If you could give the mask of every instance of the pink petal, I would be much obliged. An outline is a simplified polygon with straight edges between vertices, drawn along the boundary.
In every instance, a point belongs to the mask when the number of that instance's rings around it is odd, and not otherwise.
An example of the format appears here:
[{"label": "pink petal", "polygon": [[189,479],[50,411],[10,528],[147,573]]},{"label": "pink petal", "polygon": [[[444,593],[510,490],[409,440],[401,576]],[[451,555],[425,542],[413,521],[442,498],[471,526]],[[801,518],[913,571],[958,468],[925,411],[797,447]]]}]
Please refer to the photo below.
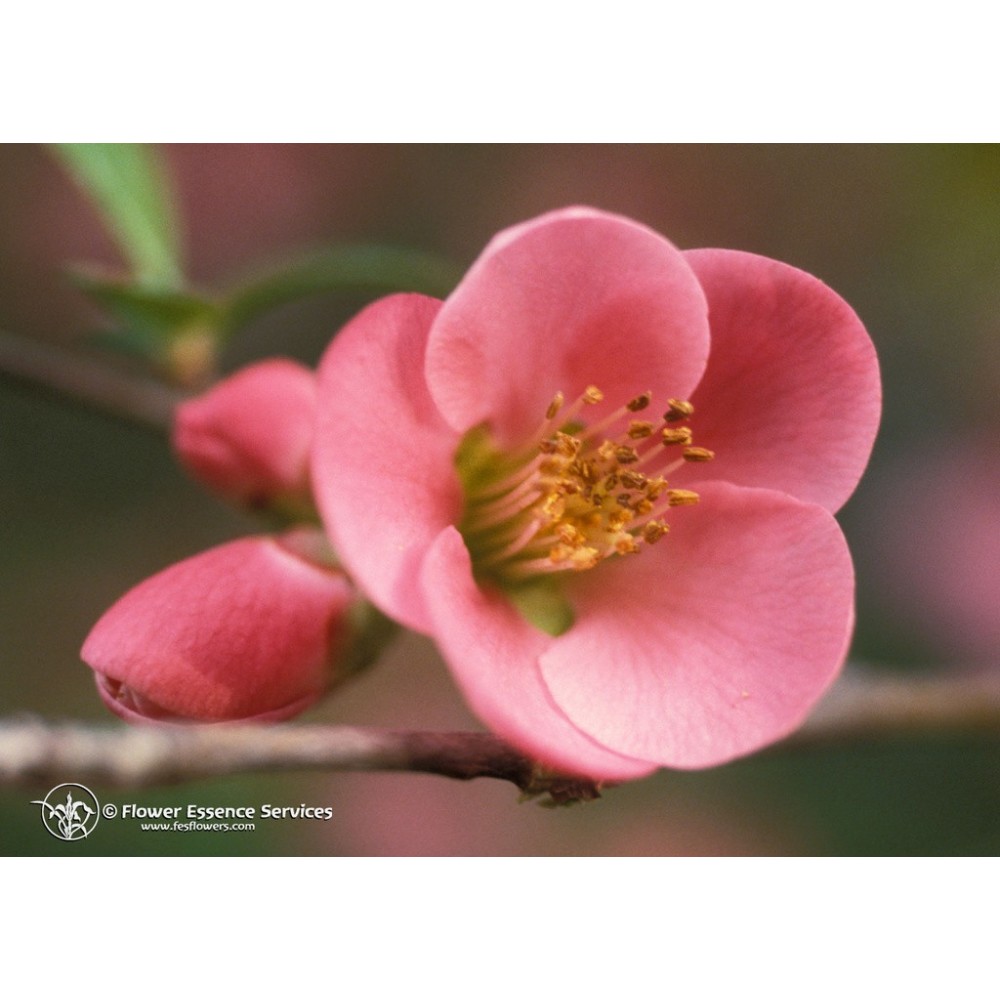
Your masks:
[{"label": "pink petal", "polygon": [[568,209],[548,214],[495,236],[443,307],[429,337],[426,372],[431,394],[452,426],[461,432],[488,420],[499,438],[510,445],[536,427],[557,390],[570,401],[593,383],[605,393],[605,403],[587,412],[595,418],[651,388],[659,399],[690,394],[704,370],[709,345],[704,296],[682,254],[664,238],[631,220],[590,209]]},{"label": "pink petal", "polygon": [[712,348],[707,371],[694,396],[695,414],[692,424],[697,444],[716,450],[716,459],[705,470],[705,477],[779,490],[836,511],[853,491],[868,460],[879,421],[881,397],[878,367],[873,345],[855,312],[835,293],[816,278],[789,266],[760,256],[730,250],[696,250],[686,254],[709,299]]},{"label": "pink petal", "polygon": [[472,576],[469,556],[459,532],[452,527],[442,532],[427,556],[422,576],[437,641],[471,707],[493,731],[553,768],[606,780],[625,780],[647,774],[656,769],[646,762],[629,759],[601,747],[573,726],[547,695],[538,671],[538,659],[552,639],[528,624],[498,592],[479,589]]},{"label": "pink petal", "polygon": [[541,656],[541,673],[556,703],[578,727],[618,752],[680,768],[715,766],[777,740],[796,728],[835,677],[846,655],[853,623],[853,568],[840,527],[826,510],[779,493],[708,482],[695,486],[702,494],[702,504],[678,512],[671,533],[651,550],[608,563],[580,577],[574,592],[577,622]]},{"label": "pink petal", "polygon": [[423,362],[428,329],[441,303],[419,295],[398,295],[375,302],[355,318],[337,336],[321,361],[318,428],[313,457],[313,483],[320,512],[342,560],[375,604],[411,628],[424,631],[430,626],[415,577],[428,547],[445,526],[457,520],[461,509],[461,491],[453,461],[459,438],[442,420],[424,385]]},{"label": "pink petal", "polygon": [[331,657],[345,637],[343,618],[355,594],[343,576],[302,560],[272,539],[257,537],[231,542],[177,563],[133,588],[103,615],[86,640],[80,656],[99,674],[99,689],[111,708],[127,718],[175,716],[206,721],[287,717],[316,699],[328,685]]},{"label": "pink petal", "polygon": [[316,401],[316,375],[298,362],[276,357],[250,366],[226,378],[200,396],[178,406],[173,433],[173,446],[188,471],[215,491],[233,501],[259,507],[283,499],[309,499],[309,453],[312,440]]}]

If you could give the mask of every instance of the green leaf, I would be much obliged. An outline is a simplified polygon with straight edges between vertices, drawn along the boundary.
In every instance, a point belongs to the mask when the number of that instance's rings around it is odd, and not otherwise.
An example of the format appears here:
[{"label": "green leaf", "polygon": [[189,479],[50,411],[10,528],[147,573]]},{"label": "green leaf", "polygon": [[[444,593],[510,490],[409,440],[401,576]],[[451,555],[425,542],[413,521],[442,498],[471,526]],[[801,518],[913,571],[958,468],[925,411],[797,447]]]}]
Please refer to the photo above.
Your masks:
[{"label": "green leaf", "polygon": [[165,172],[154,147],[142,144],[114,143],[78,144],[54,144],[53,151],[96,205],[108,230],[116,240],[138,283],[153,288],[173,288],[181,284],[180,242],[172,194]]},{"label": "green leaf", "polygon": [[213,326],[218,322],[219,310],[217,304],[191,293],[139,286],[127,281],[79,271],[73,274],[74,282],[92,299],[113,314],[124,329],[161,337],[168,338],[194,326]]},{"label": "green leaf", "polygon": [[78,271],[73,277],[80,288],[112,315],[114,328],[95,334],[94,341],[109,349],[138,356],[164,369],[173,381],[186,385],[197,385],[210,377],[216,366],[219,342],[220,311],[216,303],[192,293],[153,289],[131,284],[127,281]]},{"label": "green leaf", "polygon": [[461,278],[461,270],[451,262],[432,254],[390,247],[366,245],[346,245],[331,247],[315,252],[256,277],[235,288],[224,301],[229,332],[236,330],[261,314],[286,303],[314,295],[335,291],[352,291],[384,293],[398,291],[419,292],[444,298]]}]

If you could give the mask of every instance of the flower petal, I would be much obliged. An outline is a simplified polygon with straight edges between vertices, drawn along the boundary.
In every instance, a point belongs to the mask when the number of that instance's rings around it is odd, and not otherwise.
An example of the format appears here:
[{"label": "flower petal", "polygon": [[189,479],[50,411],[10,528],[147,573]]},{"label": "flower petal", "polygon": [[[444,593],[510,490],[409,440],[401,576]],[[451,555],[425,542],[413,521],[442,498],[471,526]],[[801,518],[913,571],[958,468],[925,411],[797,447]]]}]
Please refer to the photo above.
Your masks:
[{"label": "flower petal", "polygon": [[692,426],[698,443],[715,450],[717,458],[705,470],[706,477],[779,490],[836,511],[853,491],[868,460],[879,421],[881,397],[877,359],[870,339],[854,311],[833,291],[813,276],[782,263],[744,252],[709,249],[685,253],[708,297],[712,347],[707,371],[693,398],[696,412]]},{"label": "flower petal", "polygon": [[542,675],[555,701],[575,724],[600,742],[620,752],[679,768],[709,767],[753,751],[790,733],[803,719],[834,678],[845,659],[853,623],[853,568],[839,525],[825,509],[776,492],[706,482],[697,486],[703,502],[676,519],[672,533],[654,548],[581,575],[573,594],[577,615],[575,626],[540,656]]},{"label": "flower petal", "polygon": [[178,406],[173,432],[173,446],[188,471],[215,491],[232,501],[258,507],[285,500],[309,498],[309,453],[312,440],[316,401],[316,374],[294,360],[275,358],[253,364],[221,381],[202,395]]},{"label": "flower petal", "polygon": [[375,302],[350,322],[337,336],[321,361],[317,432],[313,455],[313,481],[318,506],[339,554],[361,587],[383,611],[410,627],[424,632],[430,627],[415,578],[427,549],[445,526],[457,520],[461,509],[461,490],[453,463],[459,437],[444,423],[428,393],[422,372],[427,332],[441,303],[419,295],[397,295]]},{"label": "flower petal", "polygon": [[501,443],[512,444],[535,429],[557,390],[572,401],[591,383],[605,392],[605,403],[589,412],[596,418],[650,388],[661,398],[689,395],[704,370],[708,349],[705,297],[681,253],[664,238],[632,220],[581,207],[554,212],[508,230],[495,237],[442,308],[429,337],[426,370],[429,388],[444,417],[461,432],[488,420]]},{"label": "flower petal", "polygon": [[605,780],[626,780],[650,773],[655,767],[645,762],[621,756],[598,745],[574,727],[548,697],[538,671],[538,658],[552,639],[527,623],[499,593],[480,589],[473,579],[469,555],[459,533],[453,527],[443,531],[428,554],[421,577],[434,623],[435,637],[471,707],[495,733],[554,768]]},{"label": "flower petal", "polygon": [[133,588],[104,614],[87,638],[80,656],[97,672],[102,695],[111,708],[126,718],[172,716],[206,721],[287,717],[316,699],[327,686],[331,660],[344,638],[343,619],[355,593],[343,576],[302,560],[272,539],[259,537],[238,540],[212,549],[170,567]]}]

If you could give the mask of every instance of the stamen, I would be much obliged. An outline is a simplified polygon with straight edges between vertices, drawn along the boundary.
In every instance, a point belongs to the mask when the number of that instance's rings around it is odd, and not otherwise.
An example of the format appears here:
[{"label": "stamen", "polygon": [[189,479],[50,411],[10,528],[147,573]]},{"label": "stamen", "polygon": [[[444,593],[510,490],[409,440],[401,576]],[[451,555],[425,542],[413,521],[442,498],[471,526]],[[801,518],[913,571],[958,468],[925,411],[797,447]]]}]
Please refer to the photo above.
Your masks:
[{"label": "stamen", "polygon": [[478,560],[479,565],[483,567],[494,565],[507,559],[521,551],[533,538],[542,524],[538,519],[532,519],[515,539],[494,553]]},{"label": "stamen", "polygon": [[668,502],[671,507],[695,505],[700,502],[700,496],[697,492],[683,489],[672,489],[667,491]]},{"label": "stamen", "polygon": [[669,525],[664,522],[655,520],[652,520],[643,526],[642,531],[643,540],[650,545],[654,544],[669,532]]},{"label": "stamen", "polygon": [[664,428],[661,433],[662,443],[667,446],[674,445],[691,445],[693,439],[692,430],[688,427],[680,428]]},{"label": "stamen", "polygon": [[645,421],[631,421],[627,431],[627,436],[632,439],[639,439],[646,438],[652,435],[654,426],[651,422]]},{"label": "stamen", "polygon": [[677,422],[691,417],[694,413],[694,409],[691,403],[687,401],[670,398],[668,401],[668,409],[665,413],[663,419],[668,422]]},{"label": "stamen", "polygon": [[[468,493],[461,529],[472,554],[476,570],[504,584],[548,573],[586,570],[615,555],[634,554],[659,541],[670,529],[662,516],[668,509],[699,503],[695,491],[670,488],[667,477],[686,463],[711,460],[711,450],[694,446],[691,428],[665,426],[689,418],[694,410],[688,401],[671,399],[662,424],[629,417],[649,407],[652,395],[648,390],[588,426],[577,414],[606,397],[592,384],[568,407],[563,392],[555,393],[545,411],[545,419],[531,439],[514,452],[489,451],[489,442],[469,444],[473,463],[468,469]],[[671,455],[662,446],[675,445],[679,449]],[[498,478],[490,482],[490,470],[495,468]],[[459,469],[464,469],[460,450]]]}]

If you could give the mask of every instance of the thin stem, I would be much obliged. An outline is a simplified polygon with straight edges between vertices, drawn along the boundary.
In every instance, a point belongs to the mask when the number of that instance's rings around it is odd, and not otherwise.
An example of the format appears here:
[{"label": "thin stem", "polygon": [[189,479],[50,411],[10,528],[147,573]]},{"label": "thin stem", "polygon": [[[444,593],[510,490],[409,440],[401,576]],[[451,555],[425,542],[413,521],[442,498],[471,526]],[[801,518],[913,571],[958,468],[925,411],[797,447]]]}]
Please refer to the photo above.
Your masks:
[{"label": "thin stem", "polygon": [[178,392],[151,378],[134,374],[91,356],[53,344],[14,335],[0,331],[0,374],[128,421],[161,432],[169,430],[174,409],[183,397]]}]

